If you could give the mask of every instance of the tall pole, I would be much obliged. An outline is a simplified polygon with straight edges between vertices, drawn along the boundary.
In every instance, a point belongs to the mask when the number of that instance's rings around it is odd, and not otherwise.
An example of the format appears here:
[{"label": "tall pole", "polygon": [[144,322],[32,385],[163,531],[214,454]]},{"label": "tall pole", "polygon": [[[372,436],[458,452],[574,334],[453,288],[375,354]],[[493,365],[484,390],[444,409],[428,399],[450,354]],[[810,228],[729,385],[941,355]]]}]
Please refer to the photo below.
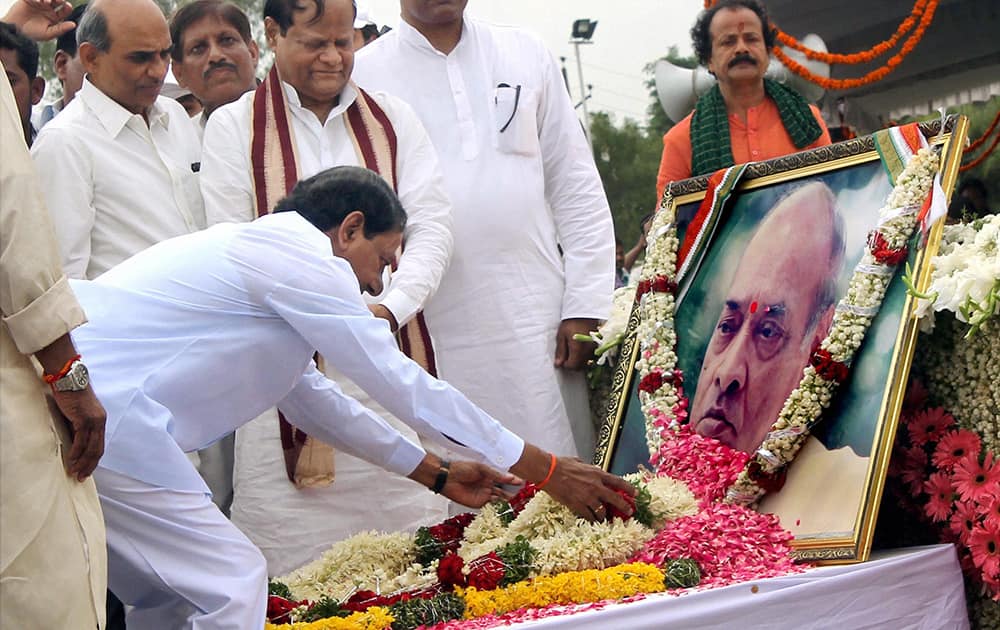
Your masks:
[{"label": "tall pole", "polygon": [[590,122],[587,105],[587,98],[586,87],[584,81],[579,47],[581,43],[590,43],[586,41],[574,40],[572,43],[574,44],[581,94],[581,102],[583,117],[583,126],[588,143],[593,152],[593,148],[590,127]]}]

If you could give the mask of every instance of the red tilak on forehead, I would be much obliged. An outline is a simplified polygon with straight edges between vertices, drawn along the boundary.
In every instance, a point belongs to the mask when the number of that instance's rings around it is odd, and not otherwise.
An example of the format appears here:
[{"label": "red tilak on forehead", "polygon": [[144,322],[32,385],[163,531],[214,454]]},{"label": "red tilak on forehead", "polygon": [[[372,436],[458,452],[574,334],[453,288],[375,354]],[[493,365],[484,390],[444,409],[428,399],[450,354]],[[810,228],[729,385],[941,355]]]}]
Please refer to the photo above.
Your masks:
[{"label": "red tilak on forehead", "polygon": [[756,301],[752,301],[750,305],[750,313],[753,314],[758,310],[758,302]]},{"label": "red tilak on forehead", "polygon": [[745,22],[742,21],[738,23],[738,32],[741,33],[745,30]]}]

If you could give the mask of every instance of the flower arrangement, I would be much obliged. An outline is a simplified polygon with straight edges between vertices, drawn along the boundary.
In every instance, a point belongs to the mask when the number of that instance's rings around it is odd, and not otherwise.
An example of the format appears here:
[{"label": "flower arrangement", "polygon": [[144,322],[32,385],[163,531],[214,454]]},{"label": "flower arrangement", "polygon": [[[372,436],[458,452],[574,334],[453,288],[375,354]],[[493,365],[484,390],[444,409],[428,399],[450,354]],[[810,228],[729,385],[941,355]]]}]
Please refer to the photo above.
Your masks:
[{"label": "flower arrangement", "polygon": [[887,534],[894,545],[899,537],[920,542],[955,542],[966,578],[970,619],[974,628],[1000,628],[1000,409],[1000,363],[989,358],[1000,355],[1000,322],[996,296],[1000,285],[1000,217],[989,216],[971,223],[946,226],[937,256],[933,260],[930,288],[924,293],[910,292],[920,299],[918,310],[923,331],[918,340],[910,386],[887,482],[887,513],[901,510]]}]

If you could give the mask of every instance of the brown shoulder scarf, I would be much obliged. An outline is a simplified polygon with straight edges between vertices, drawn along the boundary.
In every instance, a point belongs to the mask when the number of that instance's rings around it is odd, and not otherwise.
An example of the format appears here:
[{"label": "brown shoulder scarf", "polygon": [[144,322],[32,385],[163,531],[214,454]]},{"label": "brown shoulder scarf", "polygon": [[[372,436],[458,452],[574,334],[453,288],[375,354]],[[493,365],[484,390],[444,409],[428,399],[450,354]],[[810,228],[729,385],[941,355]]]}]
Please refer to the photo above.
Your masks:
[{"label": "brown shoulder scarf", "polygon": [[[299,169],[290,114],[277,67],[273,67],[266,78],[258,87],[253,98],[251,128],[251,167],[258,217],[270,213],[279,200],[290,192],[298,180]],[[396,190],[397,170],[397,138],[388,117],[375,100],[355,85],[358,96],[346,111],[347,128],[360,163],[379,174]],[[330,485],[334,478],[333,448],[291,425],[279,411],[279,424],[288,477],[298,488]],[[436,377],[436,369],[430,335],[422,314],[418,313],[411,321],[401,327],[397,333],[397,341],[402,351]],[[322,357],[317,354],[316,360],[320,370],[324,369]]]}]

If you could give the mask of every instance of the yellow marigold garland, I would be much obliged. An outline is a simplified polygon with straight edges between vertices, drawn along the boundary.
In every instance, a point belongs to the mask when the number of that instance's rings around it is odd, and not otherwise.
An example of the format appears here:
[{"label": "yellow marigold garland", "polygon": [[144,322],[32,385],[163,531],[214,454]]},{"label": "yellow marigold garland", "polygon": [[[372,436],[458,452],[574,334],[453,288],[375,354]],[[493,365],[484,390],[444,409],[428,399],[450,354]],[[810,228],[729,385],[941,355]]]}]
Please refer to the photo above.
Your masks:
[{"label": "yellow marigold garland", "polygon": [[372,607],[362,613],[354,613],[347,617],[333,617],[309,622],[277,625],[269,623],[265,623],[265,630],[384,630],[390,627],[394,619],[387,608],[381,607]]},{"label": "yellow marigold garland", "polygon": [[479,591],[473,587],[455,589],[466,601],[465,618],[470,619],[490,614],[502,614],[522,608],[539,608],[555,604],[579,604],[595,602],[607,599],[618,599],[644,593],[665,591],[663,570],[644,562],[620,565],[602,570],[590,570],[570,572],[523,581],[506,587],[487,591]]}]

